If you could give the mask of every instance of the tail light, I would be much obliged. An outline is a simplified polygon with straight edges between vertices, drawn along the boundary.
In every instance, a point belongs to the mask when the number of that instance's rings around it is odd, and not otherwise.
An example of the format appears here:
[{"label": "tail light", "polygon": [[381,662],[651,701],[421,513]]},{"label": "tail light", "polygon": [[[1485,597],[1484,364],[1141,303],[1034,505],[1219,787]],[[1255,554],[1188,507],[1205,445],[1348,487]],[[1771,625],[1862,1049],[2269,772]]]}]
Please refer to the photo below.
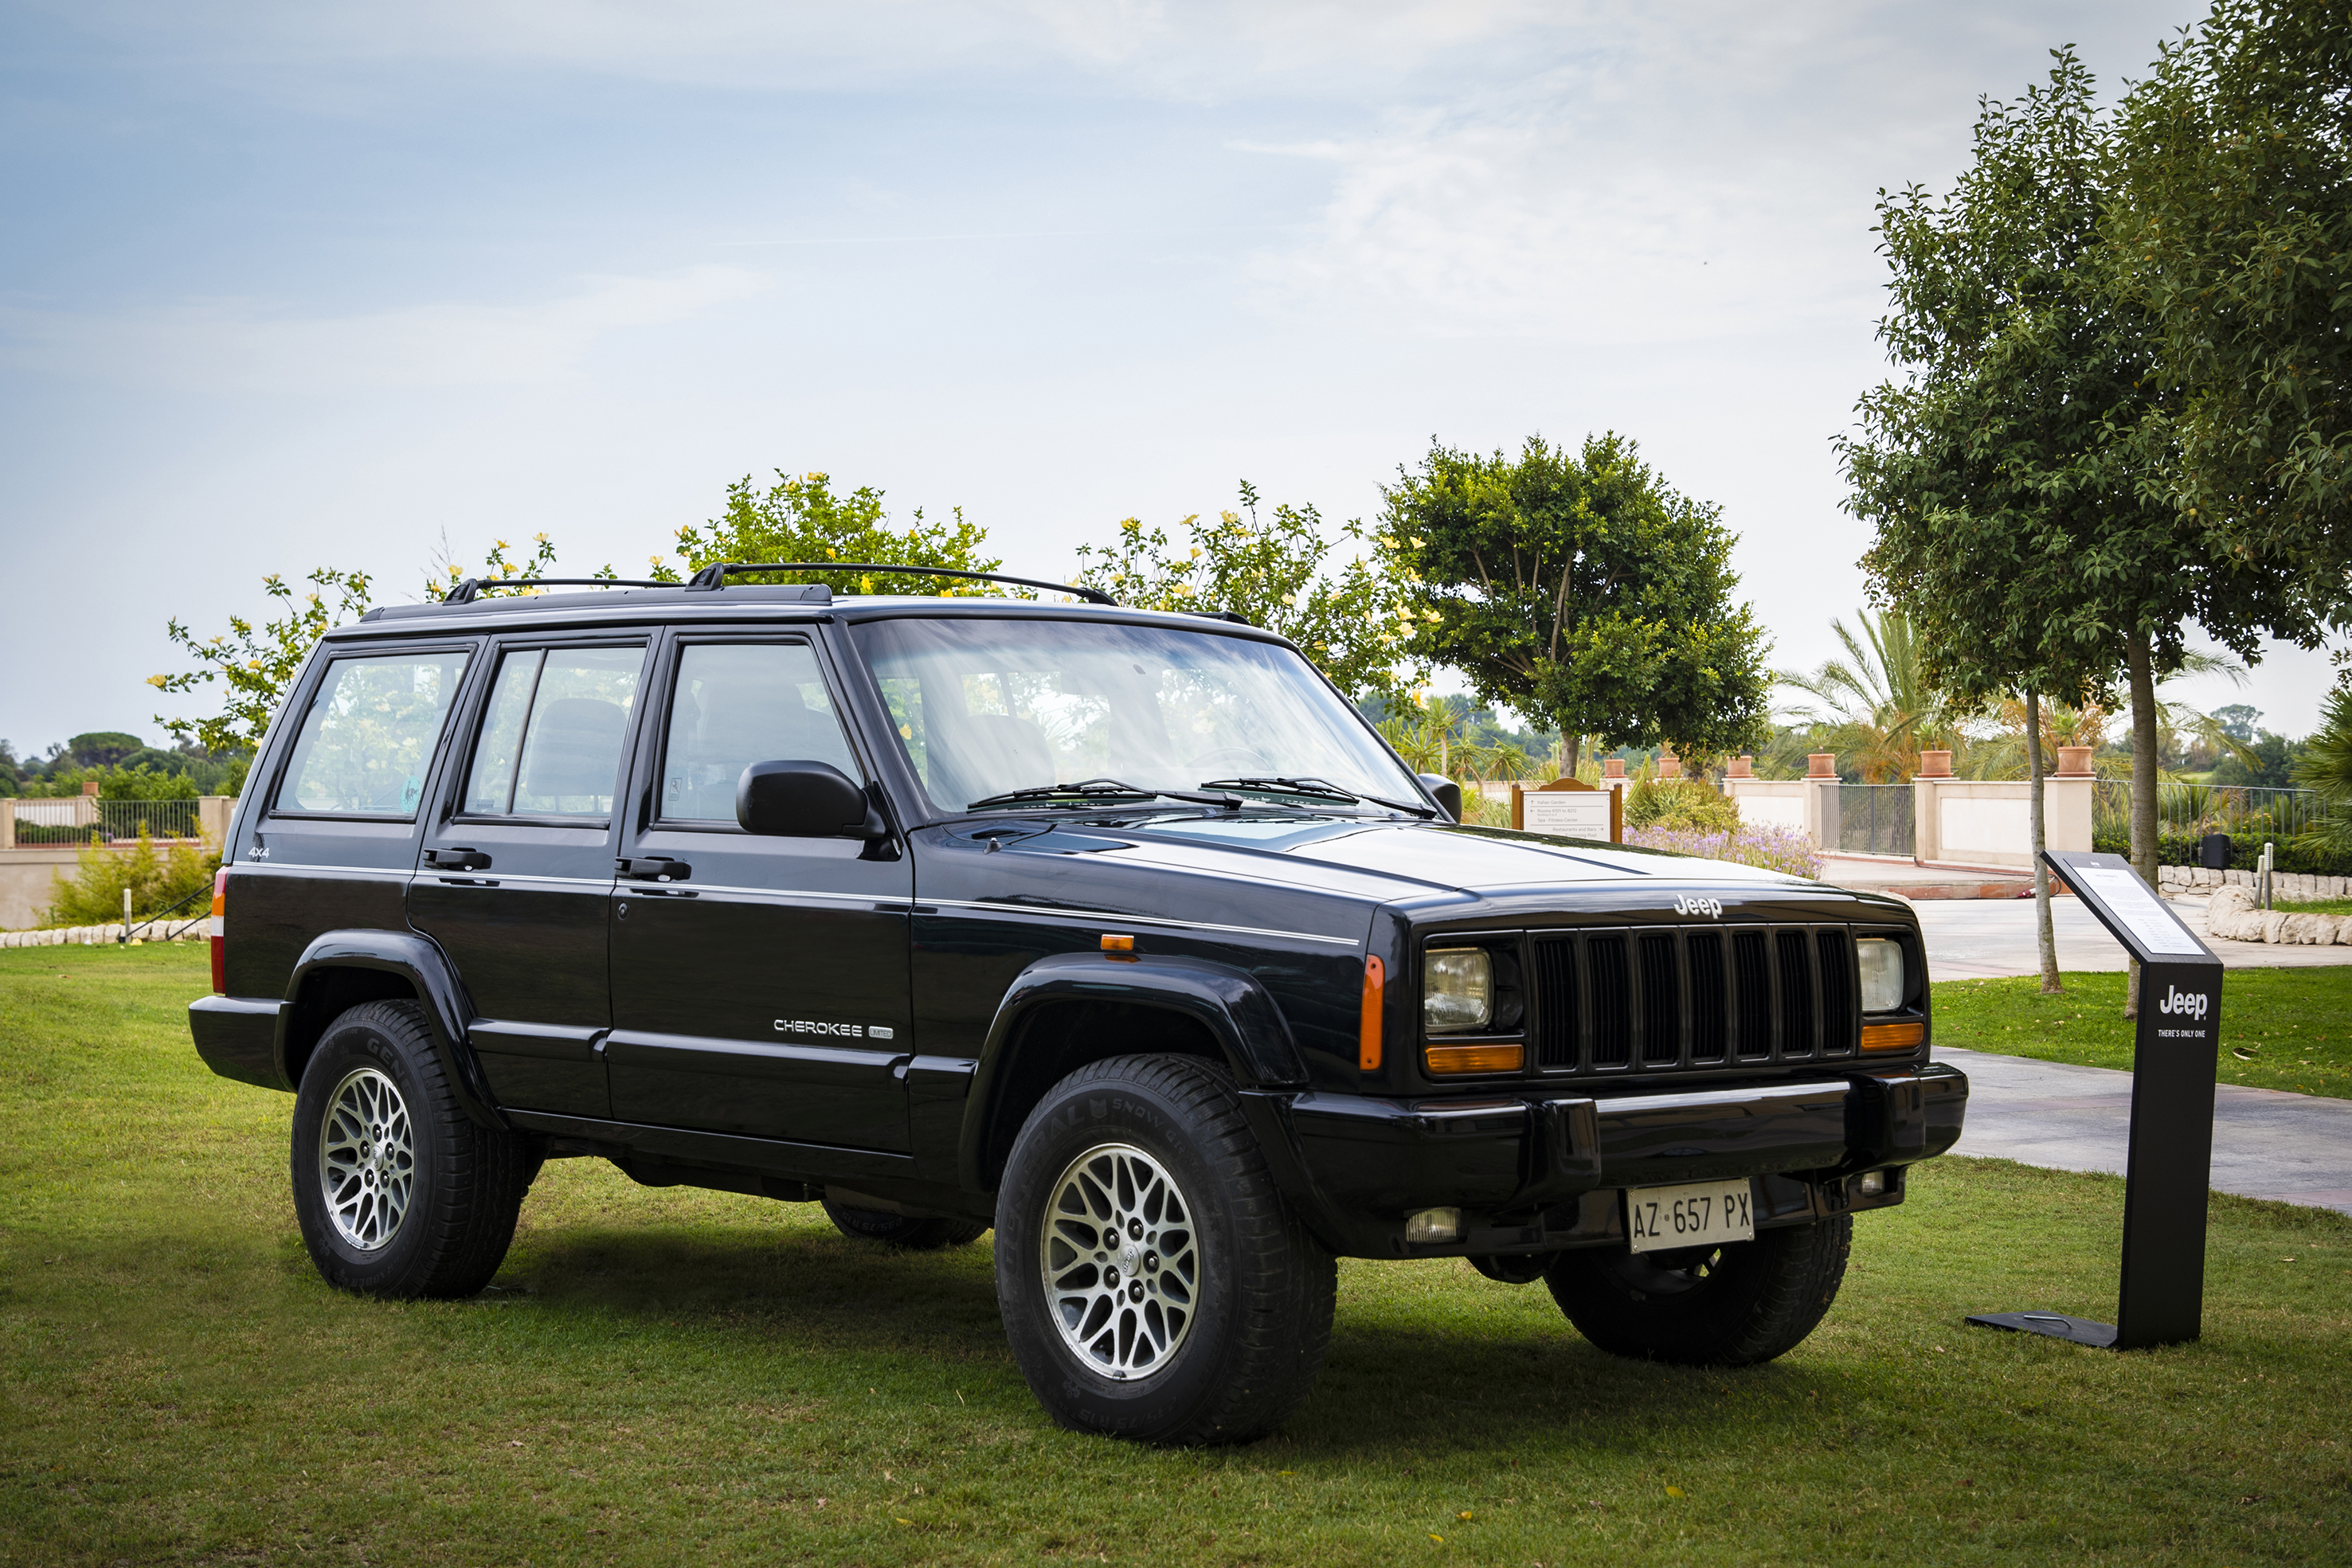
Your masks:
[{"label": "tail light", "polygon": [[209,938],[213,987],[215,993],[226,994],[225,938],[225,910],[227,871],[224,867],[216,873],[214,883],[209,925]]}]

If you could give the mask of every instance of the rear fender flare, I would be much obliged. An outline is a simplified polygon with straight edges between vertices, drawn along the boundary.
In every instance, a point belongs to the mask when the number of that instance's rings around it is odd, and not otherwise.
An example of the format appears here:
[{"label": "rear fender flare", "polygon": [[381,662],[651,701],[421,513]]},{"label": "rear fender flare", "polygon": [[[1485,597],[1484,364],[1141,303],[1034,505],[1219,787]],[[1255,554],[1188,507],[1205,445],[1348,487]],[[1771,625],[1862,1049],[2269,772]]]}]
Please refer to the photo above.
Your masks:
[{"label": "rear fender flare", "polygon": [[323,971],[358,969],[387,973],[406,980],[423,1008],[433,1047],[467,1116],[488,1128],[505,1130],[509,1124],[497,1108],[467,1040],[465,1021],[474,1016],[470,999],[446,954],[431,939],[416,934],[372,929],[326,931],[311,941],[291,973],[278,1017],[275,1051],[278,1071],[290,1083],[299,1083],[291,1070],[290,1055],[307,981]]},{"label": "rear fender flare", "polygon": [[1201,1024],[1215,1042],[1228,1070],[1243,1089],[1303,1089],[1308,1080],[1282,1010],[1255,977],[1238,968],[1177,956],[1146,956],[1114,960],[1092,952],[1046,956],[1022,972],[1001,999],[974,1071],[960,1140],[958,1174],[968,1191],[988,1191],[995,1185],[989,1166],[989,1140],[1024,1023],[1042,1009],[1066,1002],[1117,1003],[1170,1011]]}]

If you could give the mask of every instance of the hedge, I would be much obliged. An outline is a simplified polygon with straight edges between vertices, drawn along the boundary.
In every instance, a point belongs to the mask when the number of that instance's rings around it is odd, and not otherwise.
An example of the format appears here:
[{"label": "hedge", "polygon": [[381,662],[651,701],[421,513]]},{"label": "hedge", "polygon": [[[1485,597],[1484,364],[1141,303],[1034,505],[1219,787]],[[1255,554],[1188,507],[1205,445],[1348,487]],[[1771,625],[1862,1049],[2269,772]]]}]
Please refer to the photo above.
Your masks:
[{"label": "hedge", "polygon": [[[2352,875],[2352,853],[2299,848],[2292,839],[2273,839],[2273,869],[2279,872],[2325,875]],[[2194,866],[2201,864],[2201,835],[2159,834],[2158,861],[2162,864]],[[2229,867],[2250,872],[2258,869],[2263,840],[2259,834],[2232,835]],[[2130,851],[2126,833],[2095,833],[2094,850],[2128,857]]]}]

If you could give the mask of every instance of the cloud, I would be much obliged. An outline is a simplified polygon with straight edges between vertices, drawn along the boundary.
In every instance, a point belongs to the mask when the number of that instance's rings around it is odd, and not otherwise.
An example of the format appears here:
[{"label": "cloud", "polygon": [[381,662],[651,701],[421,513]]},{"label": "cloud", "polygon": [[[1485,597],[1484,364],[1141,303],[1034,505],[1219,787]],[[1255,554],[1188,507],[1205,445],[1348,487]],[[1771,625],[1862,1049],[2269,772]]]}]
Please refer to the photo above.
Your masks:
[{"label": "cloud", "polygon": [[761,274],[737,267],[704,265],[667,277],[594,277],[569,295],[535,304],[496,306],[442,302],[350,316],[308,318],[272,312],[245,301],[199,302],[163,309],[100,315],[0,307],[0,360],[59,376],[187,390],[278,392],[436,388],[542,382],[566,376],[611,333],[675,323],[764,291],[770,281]]}]

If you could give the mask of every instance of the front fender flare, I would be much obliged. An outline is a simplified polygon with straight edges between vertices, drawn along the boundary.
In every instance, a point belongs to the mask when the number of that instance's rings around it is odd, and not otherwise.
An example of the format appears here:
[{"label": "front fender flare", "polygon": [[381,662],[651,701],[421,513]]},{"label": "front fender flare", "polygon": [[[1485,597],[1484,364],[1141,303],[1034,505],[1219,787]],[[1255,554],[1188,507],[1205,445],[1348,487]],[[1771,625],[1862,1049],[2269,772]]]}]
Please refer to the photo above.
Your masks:
[{"label": "front fender flare", "polygon": [[1073,1001],[1125,1003],[1174,1012],[1202,1024],[1216,1042],[1229,1070],[1243,1089],[1296,1089],[1307,1086],[1307,1071],[1280,1008],[1254,976],[1238,968],[1180,956],[1147,956],[1112,960],[1093,953],[1065,953],[1045,956],[1021,972],[1000,1002],[975,1069],[960,1141],[959,1175],[968,1190],[987,1191],[986,1145],[1011,1047],[1024,1021],[1043,1007]]},{"label": "front fender flare", "polygon": [[446,955],[432,939],[415,933],[372,929],[342,929],[322,933],[310,943],[291,973],[279,1015],[274,1051],[278,1071],[289,1082],[297,1082],[289,1069],[290,1033],[296,1023],[298,1005],[309,976],[325,969],[367,969],[399,975],[410,983],[423,1007],[434,1048],[462,1109],[471,1120],[492,1129],[506,1130],[509,1124],[497,1108],[467,1040],[466,1022],[474,1015],[470,998]]}]

